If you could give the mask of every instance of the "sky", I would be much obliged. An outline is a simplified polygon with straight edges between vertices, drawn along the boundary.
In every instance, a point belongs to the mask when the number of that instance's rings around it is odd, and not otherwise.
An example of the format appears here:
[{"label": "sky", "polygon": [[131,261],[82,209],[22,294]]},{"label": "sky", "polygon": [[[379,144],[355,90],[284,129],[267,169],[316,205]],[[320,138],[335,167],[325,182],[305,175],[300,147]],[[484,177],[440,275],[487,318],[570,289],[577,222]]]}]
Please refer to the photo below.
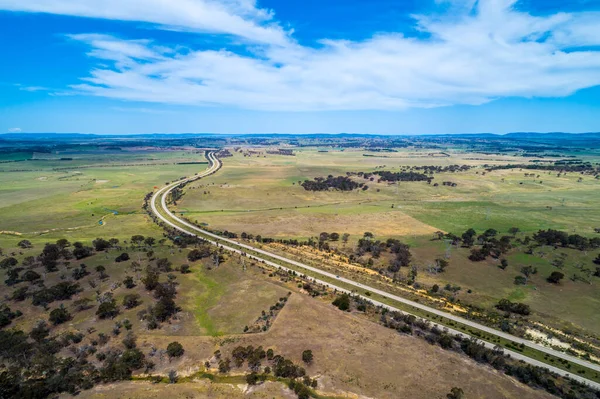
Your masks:
[{"label": "sky", "polygon": [[303,0],[15,0],[0,0],[0,133],[55,132],[110,133],[342,133],[405,134],[537,131],[600,132],[600,0]]}]

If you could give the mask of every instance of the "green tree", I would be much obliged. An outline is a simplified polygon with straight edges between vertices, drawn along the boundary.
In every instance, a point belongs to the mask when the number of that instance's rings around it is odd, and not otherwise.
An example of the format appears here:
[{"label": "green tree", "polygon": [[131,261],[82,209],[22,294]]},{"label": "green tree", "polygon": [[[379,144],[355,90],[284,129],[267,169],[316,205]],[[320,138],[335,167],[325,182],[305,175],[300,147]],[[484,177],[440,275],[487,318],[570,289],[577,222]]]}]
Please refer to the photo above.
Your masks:
[{"label": "green tree", "polygon": [[461,388],[455,387],[453,387],[450,392],[446,395],[448,399],[460,399],[464,398],[464,392]]},{"label": "green tree", "polygon": [[345,311],[349,310],[350,306],[350,298],[348,294],[345,293],[340,295],[332,302],[332,304],[340,309],[340,310]]},{"label": "green tree", "polygon": [[302,359],[305,363],[310,364],[312,363],[313,359],[313,354],[311,350],[304,350],[302,354]]},{"label": "green tree", "polygon": [[127,309],[131,309],[139,305],[140,303],[140,295],[138,294],[129,294],[125,295],[122,302],[123,306]]},{"label": "green tree", "polygon": [[71,315],[65,307],[61,303],[60,307],[55,309],[50,312],[49,317],[49,321],[54,325],[58,325],[63,323],[71,319]]},{"label": "green tree", "polygon": [[175,341],[170,343],[169,343],[167,347],[167,353],[170,358],[183,356],[184,352],[184,348],[179,342]]},{"label": "green tree", "polygon": [[144,240],[146,238],[142,235],[133,235],[130,240],[134,245],[138,245],[139,246]]},{"label": "green tree", "polygon": [[110,299],[101,303],[98,308],[96,312],[97,316],[102,319],[109,318],[114,318],[120,312],[113,297]]},{"label": "green tree", "polygon": [[556,271],[553,271],[550,276],[547,278],[548,282],[555,284],[559,284],[562,279],[564,278],[564,274],[560,272]]}]

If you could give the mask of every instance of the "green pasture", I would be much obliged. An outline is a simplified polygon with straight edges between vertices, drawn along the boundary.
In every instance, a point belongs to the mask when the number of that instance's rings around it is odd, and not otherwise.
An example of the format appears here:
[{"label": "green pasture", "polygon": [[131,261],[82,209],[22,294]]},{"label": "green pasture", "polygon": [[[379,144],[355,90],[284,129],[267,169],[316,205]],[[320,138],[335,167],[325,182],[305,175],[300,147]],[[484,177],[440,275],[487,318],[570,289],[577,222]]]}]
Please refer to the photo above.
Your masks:
[{"label": "green pasture", "polygon": [[119,153],[61,154],[41,154],[50,157],[73,157],[73,161],[32,161],[0,164],[0,231],[21,233],[21,236],[0,235],[0,240],[15,240],[22,237],[38,242],[64,237],[75,240],[89,240],[99,236],[113,236],[124,238],[136,233],[150,235],[160,234],[160,230],[151,223],[141,208],[144,196],[155,187],[187,175],[191,175],[205,168],[205,165],[182,165],[177,162],[196,162],[205,161],[203,154],[186,151],[142,152],[123,154]]}]

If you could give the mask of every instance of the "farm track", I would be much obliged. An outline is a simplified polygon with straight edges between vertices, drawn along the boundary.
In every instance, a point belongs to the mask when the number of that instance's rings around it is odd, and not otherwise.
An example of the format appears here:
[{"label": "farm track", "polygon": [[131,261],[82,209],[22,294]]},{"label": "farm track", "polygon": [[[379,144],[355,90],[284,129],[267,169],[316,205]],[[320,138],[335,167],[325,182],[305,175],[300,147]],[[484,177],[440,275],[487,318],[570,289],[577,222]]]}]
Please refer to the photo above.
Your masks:
[{"label": "farm track", "polygon": [[[484,325],[454,315],[360,283],[264,250],[230,239],[223,237],[202,229],[177,217],[168,208],[166,200],[169,193],[177,186],[183,183],[187,184],[215,173],[219,170],[222,165],[221,161],[216,157],[215,152],[209,151],[206,155],[210,165],[208,169],[190,178],[179,180],[164,187],[155,192],[151,199],[151,208],[153,213],[166,224],[184,233],[199,237],[214,245],[250,258],[279,269],[298,272],[298,268],[308,271],[333,281],[339,282],[338,284],[314,278],[315,282],[342,292],[351,293],[360,297],[376,305],[395,311],[406,313],[412,313],[404,309],[393,306],[356,293],[357,289],[377,294],[382,297],[419,310],[434,317],[415,316],[427,319],[435,324],[439,323],[431,319],[439,317],[516,344],[521,344],[532,349],[578,365],[600,373],[600,366],[552,349],[545,347],[534,342],[511,335]],[[512,350],[504,348],[504,352],[514,358],[535,366],[545,368],[555,373],[566,376],[581,383],[587,384],[595,389],[600,391],[600,383],[562,369]],[[449,332],[465,337],[473,336],[440,323],[440,327],[447,328]],[[498,345],[485,339],[478,338],[487,348],[493,348]],[[287,267],[268,259],[279,261],[293,267]],[[341,285],[353,287],[353,289],[346,289]]]}]

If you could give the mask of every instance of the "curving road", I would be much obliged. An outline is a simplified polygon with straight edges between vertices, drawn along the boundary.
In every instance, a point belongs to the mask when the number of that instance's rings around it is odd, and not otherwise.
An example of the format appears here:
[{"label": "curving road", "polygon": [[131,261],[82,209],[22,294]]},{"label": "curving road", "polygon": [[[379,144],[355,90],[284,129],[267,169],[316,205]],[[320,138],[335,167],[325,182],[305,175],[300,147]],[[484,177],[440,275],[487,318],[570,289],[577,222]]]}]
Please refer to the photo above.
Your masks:
[{"label": "curving road", "polygon": [[[221,161],[216,157],[215,152],[210,151],[206,154],[211,166],[208,169],[190,178],[179,180],[160,189],[151,198],[151,209],[163,222],[180,231],[190,235],[197,236],[193,231],[201,233],[200,237],[212,244],[233,252],[246,255],[247,257],[284,270],[291,270],[261,257],[249,254],[238,248],[243,248],[281,261],[345,283],[363,290],[372,292],[393,300],[457,322],[487,333],[530,347],[537,350],[569,361],[599,372],[600,366],[543,346],[531,341],[517,337],[489,327],[454,315],[360,283],[284,257],[234,240],[223,237],[202,229],[179,218],[168,209],[166,202],[167,196],[177,185],[194,181],[212,174],[219,170],[222,165]],[[570,373],[519,353],[505,349],[504,352],[519,360],[522,360],[532,365],[546,368],[556,373],[589,385],[600,391],[600,384],[575,374]],[[365,296],[358,295],[374,304],[395,311],[410,313],[382,303]],[[325,281],[315,279],[316,282],[342,292],[352,293],[351,291]],[[468,335],[456,330],[447,329],[452,333],[467,337]],[[479,340],[488,347],[493,348],[494,344]],[[157,201],[160,197],[160,213],[157,207]],[[224,242],[237,246],[232,247],[222,243]],[[206,239],[208,237],[214,238],[215,240]]]}]

